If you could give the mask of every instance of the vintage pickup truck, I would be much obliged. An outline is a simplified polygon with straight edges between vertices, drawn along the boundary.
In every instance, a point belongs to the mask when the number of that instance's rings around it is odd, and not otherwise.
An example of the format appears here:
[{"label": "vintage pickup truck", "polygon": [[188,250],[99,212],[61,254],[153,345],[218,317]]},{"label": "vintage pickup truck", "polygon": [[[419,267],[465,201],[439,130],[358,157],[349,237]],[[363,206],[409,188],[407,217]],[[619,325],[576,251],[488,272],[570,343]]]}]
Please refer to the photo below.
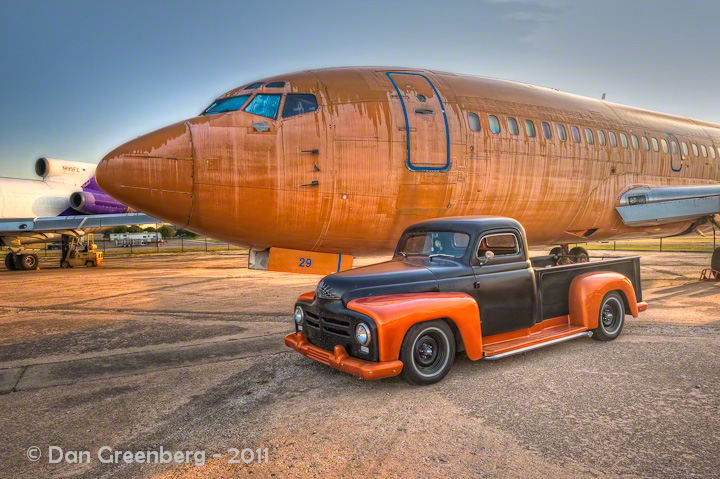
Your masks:
[{"label": "vintage pickup truck", "polygon": [[401,237],[392,260],[323,277],[315,291],[301,295],[297,301],[294,314],[295,332],[285,338],[286,345],[315,360],[365,379],[377,379],[400,375],[413,384],[430,384],[441,380],[451,368],[457,351],[464,351],[471,360],[496,359],[571,339],[588,336],[601,341],[610,341],[620,335],[626,313],[635,317],[647,308],[641,297],[639,257],[615,258],[554,266],[558,258],[550,256],[529,259],[524,229],[517,221],[504,217],[448,217],[425,221],[409,226]]}]

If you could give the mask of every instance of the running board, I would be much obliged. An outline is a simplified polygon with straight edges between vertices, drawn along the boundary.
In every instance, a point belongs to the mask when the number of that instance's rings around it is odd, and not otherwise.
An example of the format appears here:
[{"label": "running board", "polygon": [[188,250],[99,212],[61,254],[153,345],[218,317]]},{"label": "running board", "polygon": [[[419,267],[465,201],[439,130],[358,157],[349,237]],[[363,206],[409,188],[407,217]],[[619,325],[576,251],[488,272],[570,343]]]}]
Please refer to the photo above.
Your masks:
[{"label": "running board", "polygon": [[523,353],[544,347],[551,345],[582,337],[588,337],[592,335],[592,331],[583,331],[581,332],[539,343],[493,355],[489,356],[484,356],[483,359],[488,360],[495,360],[518,354]]}]

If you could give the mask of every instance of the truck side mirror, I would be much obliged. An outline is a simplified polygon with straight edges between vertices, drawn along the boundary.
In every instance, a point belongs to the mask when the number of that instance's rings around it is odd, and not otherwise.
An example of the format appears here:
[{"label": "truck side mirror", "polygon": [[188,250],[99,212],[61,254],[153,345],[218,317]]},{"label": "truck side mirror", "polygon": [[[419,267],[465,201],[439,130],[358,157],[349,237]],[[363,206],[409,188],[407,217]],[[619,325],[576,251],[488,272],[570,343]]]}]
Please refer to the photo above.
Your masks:
[{"label": "truck side mirror", "polygon": [[491,251],[489,250],[484,252],[484,260],[482,259],[481,258],[480,263],[481,265],[485,264],[494,258],[495,254]]}]

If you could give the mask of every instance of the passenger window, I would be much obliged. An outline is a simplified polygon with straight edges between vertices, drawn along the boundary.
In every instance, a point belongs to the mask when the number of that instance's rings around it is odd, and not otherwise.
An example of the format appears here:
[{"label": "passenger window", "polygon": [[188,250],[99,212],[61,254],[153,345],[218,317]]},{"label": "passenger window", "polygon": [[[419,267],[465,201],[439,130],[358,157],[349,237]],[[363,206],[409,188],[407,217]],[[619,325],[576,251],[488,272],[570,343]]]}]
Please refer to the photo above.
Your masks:
[{"label": "passenger window", "polygon": [[279,81],[281,82],[271,82],[265,85],[266,88],[281,88],[285,86],[285,82],[283,81]]},{"label": "passenger window", "polygon": [[586,128],[585,131],[586,140],[588,144],[593,145],[594,143],[594,136],[592,131],[590,128]]},{"label": "passenger window", "polygon": [[659,151],[659,145],[657,140],[653,137],[651,137],[651,140],[653,148],[654,151],[657,152]]},{"label": "passenger window", "polygon": [[547,139],[552,139],[552,131],[550,125],[546,122],[542,122],[541,125],[543,132],[544,137]]},{"label": "passenger window", "polygon": [[571,127],[572,135],[572,136],[575,142],[577,143],[581,142],[581,138],[580,133],[578,127],[574,126]]},{"label": "passenger window", "polygon": [[517,122],[514,118],[510,117],[507,118],[507,119],[509,130],[512,135],[518,135],[519,133],[519,128]]},{"label": "passenger window", "polygon": [[668,145],[666,140],[665,139],[661,139],[662,148],[664,153],[668,153]]},{"label": "passenger window", "polygon": [[246,86],[246,87],[243,88],[243,90],[251,90],[256,89],[263,85],[263,82],[257,82]]},{"label": "passenger window", "polygon": [[643,136],[642,138],[643,146],[645,150],[645,151],[649,151],[650,148],[649,143],[647,137]]},{"label": "passenger window", "polygon": [[479,258],[483,258],[486,251],[492,251],[496,257],[499,256],[510,256],[519,253],[519,249],[517,239],[515,235],[511,233],[501,233],[499,234],[493,234],[486,236],[481,240],[477,254]]},{"label": "passenger window", "polygon": [[622,147],[626,149],[628,148],[628,140],[626,134],[622,133],[620,133]]},{"label": "passenger window", "polygon": [[281,96],[278,94],[258,94],[245,109],[246,112],[274,119],[276,118]]},{"label": "passenger window", "polygon": [[217,100],[204,111],[203,115],[233,111],[240,109],[248,99],[250,95],[244,95],[223,99]]},{"label": "passenger window", "polygon": [[716,157],[715,151],[713,147],[714,146],[710,146],[709,148],[711,156],[714,160]]},{"label": "passenger window", "polygon": [[533,121],[529,120],[525,120],[525,126],[526,132],[528,137],[532,137],[531,138],[536,136],[536,130]]},{"label": "passenger window", "polygon": [[705,146],[706,145],[701,145],[701,150],[704,158],[707,158],[708,156],[707,150]]},{"label": "passenger window", "polygon": [[609,131],[608,134],[610,139],[610,143],[612,147],[617,147],[617,139],[615,133],[611,131]]},{"label": "passenger window", "polygon": [[693,152],[696,157],[700,156],[699,155],[699,153],[697,145],[694,142],[692,145]]},{"label": "passenger window", "polygon": [[473,113],[469,113],[468,116],[470,129],[473,131],[481,131],[481,125],[480,120],[477,114]]},{"label": "passenger window", "polygon": [[682,146],[683,152],[686,156],[689,155],[689,152],[687,144],[684,142],[682,142]]},{"label": "passenger window", "polygon": [[606,138],[605,134],[602,130],[598,130],[598,136],[599,144],[603,146],[607,145],[606,144]]},{"label": "passenger window", "polygon": [[633,147],[635,150],[639,150],[639,141],[636,135],[631,135],[632,143]]},{"label": "passenger window", "polygon": [[675,141],[671,141],[671,147],[672,153],[677,154],[679,153],[679,151],[677,143]]},{"label": "passenger window", "polygon": [[557,124],[557,129],[559,137],[561,141],[566,141],[567,139],[567,135],[565,127],[561,124]]},{"label": "passenger window", "polygon": [[288,94],[286,97],[282,114],[283,118],[286,118],[310,112],[316,111],[318,108],[318,104],[315,96],[311,94]]},{"label": "passenger window", "polygon": [[501,133],[501,129],[499,119],[494,115],[489,115],[488,118],[491,131],[495,134]]}]

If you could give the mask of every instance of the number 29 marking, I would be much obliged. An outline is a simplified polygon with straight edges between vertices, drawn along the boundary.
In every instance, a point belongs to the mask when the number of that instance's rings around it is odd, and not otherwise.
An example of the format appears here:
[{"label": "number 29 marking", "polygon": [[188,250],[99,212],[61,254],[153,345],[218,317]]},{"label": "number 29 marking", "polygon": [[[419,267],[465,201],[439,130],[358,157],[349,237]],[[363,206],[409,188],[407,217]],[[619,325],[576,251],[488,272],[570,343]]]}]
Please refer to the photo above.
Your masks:
[{"label": "number 29 marking", "polygon": [[311,258],[301,258],[301,260],[299,266],[300,267],[310,267],[311,265]]}]

